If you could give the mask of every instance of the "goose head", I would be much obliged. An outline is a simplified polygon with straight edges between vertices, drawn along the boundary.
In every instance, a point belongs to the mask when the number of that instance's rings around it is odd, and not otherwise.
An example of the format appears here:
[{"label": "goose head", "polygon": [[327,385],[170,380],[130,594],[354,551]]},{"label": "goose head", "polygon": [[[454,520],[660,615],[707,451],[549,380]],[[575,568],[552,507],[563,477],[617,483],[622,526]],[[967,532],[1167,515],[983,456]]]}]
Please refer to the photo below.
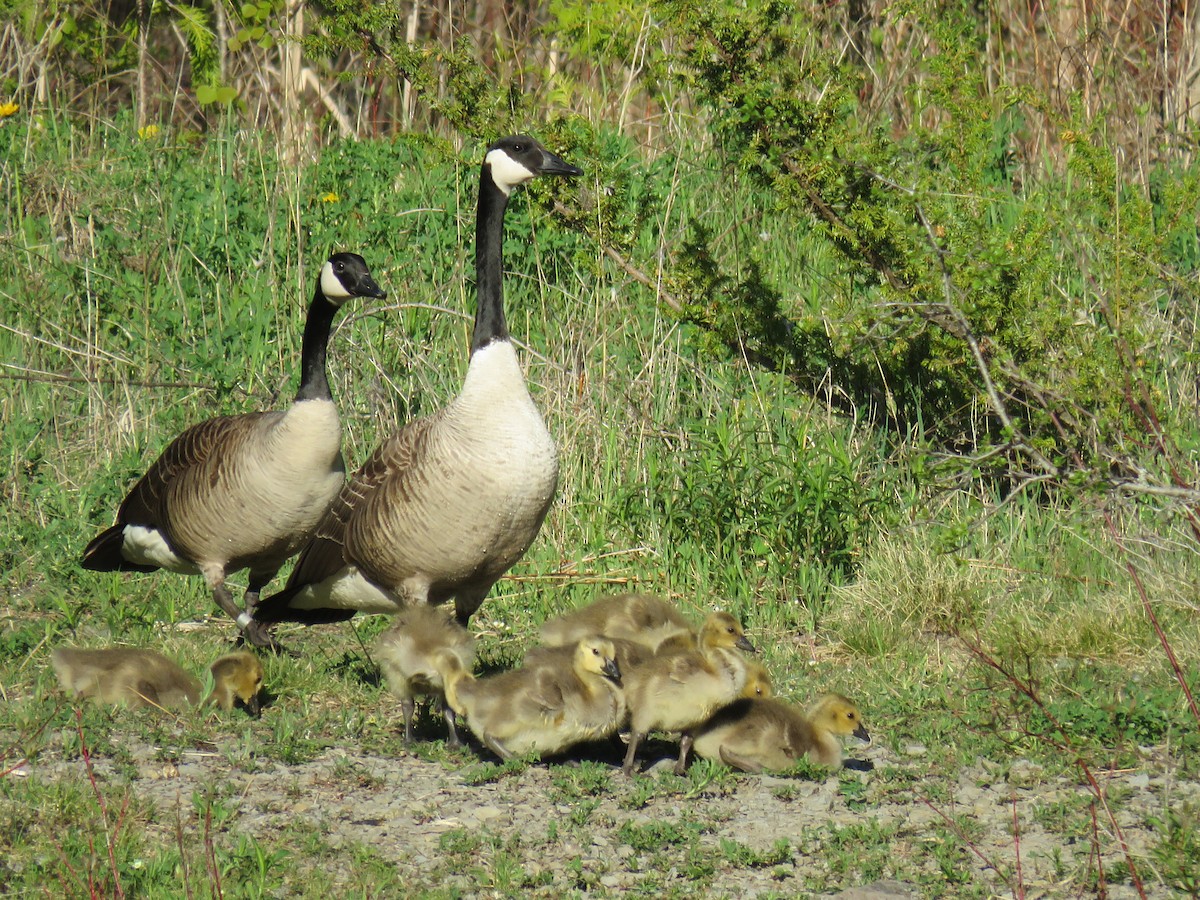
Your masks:
[{"label": "goose head", "polygon": [[577,176],[583,175],[583,170],[568,163],[548,150],[535,139],[527,135],[515,135],[500,139],[489,146],[483,164],[484,173],[506,196],[517,186],[542,175]]},{"label": "goose head", "polygon": [[580,641],[576,649],[575,657],[577,670],[603,676],[620,686],[622,682],[614,644],[610,640],[600,637],[592,637]]},{"label": "goose head", "polygon": [[331,255],[322,268],[319,280],[319,289],[324,298],[337,307],[352,297],[368,297],[376,299],[385,299],[387,295],[374,280],[363,258],[356,253],[341,252]]},{"label": "goose head", "polygon": [[861,715],[853,701],[839,694],[825,694],[817,700],[808,712],[808,716],[813,725],[820,729],[839,736],[853,736],[865,743],[870,743],[870,736],[862,721]]},{"label": "goose head", "polygon": [[701,630],[699,641],[700,646],[709,649],[736,649],[751,653],[756,652],[754,646],[746,637],[740,623],[730,614],[723,612],[714,612],[706,620]]}]

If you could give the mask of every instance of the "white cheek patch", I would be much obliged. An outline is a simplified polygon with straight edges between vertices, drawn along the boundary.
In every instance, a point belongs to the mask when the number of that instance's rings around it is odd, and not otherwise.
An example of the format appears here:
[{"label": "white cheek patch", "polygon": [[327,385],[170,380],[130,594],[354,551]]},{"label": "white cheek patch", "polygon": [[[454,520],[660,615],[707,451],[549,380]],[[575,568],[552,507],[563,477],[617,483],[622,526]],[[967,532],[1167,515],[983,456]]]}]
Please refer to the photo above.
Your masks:
[{"label": "white cheek patch", "polygon": [[327,260],[322,269],[320,279],[320,285],[322,293],[326,298],[332,301],[339,301],[348,299],[351,295],[334,271],[332,263]]},{"label": "white cheek patch", "polygon": [[535,174],[522,164],[513,159],[503,149],[495,149],[486,154],[485,161],[490,166],[492,178],[495,184],[507,195],[511,192],[512,188],[534,178]]}]

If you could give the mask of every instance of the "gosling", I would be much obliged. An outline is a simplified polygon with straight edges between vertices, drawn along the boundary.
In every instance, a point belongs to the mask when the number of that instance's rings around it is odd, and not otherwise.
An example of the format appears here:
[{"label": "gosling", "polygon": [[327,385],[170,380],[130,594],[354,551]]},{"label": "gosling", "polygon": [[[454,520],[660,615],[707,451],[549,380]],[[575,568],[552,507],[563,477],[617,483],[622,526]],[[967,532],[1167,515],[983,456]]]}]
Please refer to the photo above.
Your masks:
[{"label": "gosling", "polygon": [[630,738],[622,771],[627,776],[632,774],[638,746],[647,733],[654,730],[680,733],[680,752],[674,771],[681,776],[686,769],[687,757],[692,745],[692,731],[704,723],[718,710],[739,698],[746,687],[747,663],[737,651],[754,652],[754,647],[746,637],[740,623],[727,613],[717,612],[710,615],[700,631],[697,648],[657,655],[644,665],[631,670],[626,679],[626,697],[630,713]]},{"label": "gosling", "polygon": [[226,711],[232,710],[235,704],[240,704],[252,715],[258,718],[261,714],[261,703],[260,696],[264,675],[262,663],[256,655],[247,651],[237,651],[225,655],[217,659],[210,668],[213,678],[213,688],[205,703],[213,704]]},{"label": "gosling", "polygon": [[59,647],[51,652],[51,665],[64,692],[74,699],[92,698],[103,704],[124,704],[131,707],[152,706],[165,709],[198,703],[202,687],[199,681],[190,675],[172,660],[154,650],[122,647],[91,649]]},{"label": "gosling", "polygon": [[687,644],[695,633],[692,626],[673,604],[654,595],[638,593],[624,593],[599,599],[589,605],[549,620],[543,624],[540,634],[542,643],[549,646],[567,646],[595,634],[632,641],[656,651],[663,641],[681,636]]},{"label": "gosling", "polygon": [[457,731],[455,712],[445,704],[445,687],[442,674],[435,662],[438,652],[450,653],[456,660],[456,667],[468,672],[474,667],[475,640],[468,630],[450,618],[445,609],[421,603],[404,609],[394,617],[392,625],[380,635],[375,646],[380,665],[389,689],[400,701],[404,724],[404,742],[406,747],[412,744],[416,695],[435,697],[441,706],[446,722],[448,735],[447,746],[457,747],[462,745]]},{"label": "gosling", "polygon": [[[122,704],[132,707],[151,706],[166,709],[198,704],[202,689],[201,683],[172,660],[155,650],[121,647],[94,649],[70,648],[55,648],[51,654],[51,665],[64,692],[74,699],[93,699],[103,704],[113,705]],[[211,667],[214,684],[212,692],[204,701],[229,711],[238,700],[254,715],[260,714],[259,696],[264,671],[256,656],[241,650],[219,658]]]},{"label": "gosling", "polygon": [[444,652],[438,655],[446,687],[446,699],[451,708],[464,717],[476,736],[503,760],[533,752],[542,757],[552,756],[580,743],[612,736],[625,720],[627,711],[621,687],[621,673],[612,641],[591,636],[577,643],[569,665],[550,660],[478,680],[463,668],[456,656]]},{"label": "gosling", "polygon": [[731,767],[753,773],[787,769],[806,756],[816,763],[836,768],[843,764],[843,751],[839,738],[851,735],[866,743],[871,739],[855,703],[841,694],[822,695],[806,712],[778,699],[743,699],[721,710],[697,732],[693,747],[698,756],[723,762]]}]

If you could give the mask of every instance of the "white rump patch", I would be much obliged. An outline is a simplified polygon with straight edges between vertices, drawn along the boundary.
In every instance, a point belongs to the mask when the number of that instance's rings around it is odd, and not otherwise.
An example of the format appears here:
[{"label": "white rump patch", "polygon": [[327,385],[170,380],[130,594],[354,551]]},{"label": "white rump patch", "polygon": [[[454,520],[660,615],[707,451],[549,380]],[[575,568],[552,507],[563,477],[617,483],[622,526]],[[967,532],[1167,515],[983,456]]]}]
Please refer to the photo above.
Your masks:
[{"label": "white rump patch", "polygon": [[326,261],[321,271],[320,282],[321,291],[326,298],[332,301],[342,301],[352,296],[335,273],[331,262]]},{"label": "white rump patch", "polygon": [[143,526],[127,525],[123,533],[122,554],[127,561],[137,564],[154,566],[181,574],[201,574],[199,567],[178,557],[171,549],[167,541],[159,530]]},{"label": "white rump patch", "polygon": [[535,173],[529,170],[526,166],[515,160],[502,149],[493,149],[486,156],[484,161],[490,165],[492,179],[505,195],[509,194],[514,187],[530,180],[535,177]]},{"label": "white rump patch", "polygon": [[299,591],[292,597],[288,605],[294,609],[331,609],[354,610],[364,613],[378,613],[393,614],[399,611],[403,606],[392,593],[382,589],[362,575],[358,568],[351,566],[317,584],[310,585]]}]

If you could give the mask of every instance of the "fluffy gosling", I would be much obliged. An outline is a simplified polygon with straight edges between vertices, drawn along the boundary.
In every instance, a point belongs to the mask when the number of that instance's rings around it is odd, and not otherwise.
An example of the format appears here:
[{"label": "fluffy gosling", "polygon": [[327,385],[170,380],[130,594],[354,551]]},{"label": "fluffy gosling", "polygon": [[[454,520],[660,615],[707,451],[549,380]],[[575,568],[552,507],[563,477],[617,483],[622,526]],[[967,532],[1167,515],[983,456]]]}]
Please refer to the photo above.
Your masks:
[{"label": "fluffy gosling", "polygon": [[626,697],[630,714],[631,733],[622,771],[626,775],[632,774],[638,745],[648,732],[655,730],[680,733],[680,752],[675,768],[676,774],[683,774],[692,742],[692,730],[706,722],[716,711],[737,699],[745,689],[747,677],[747,663],[737,651],[755,652],[739,622],[727,613],[717,612],[709,616],[700,632],[696,649],[657,655],[645,664],[626,673]]},{"label": "fluffy gosling", "polygon": [[257,656],[247,651],[237,651],[225,655],[217,659],[210,668],[213,678],[213,689],[205,702],[213,704],[226,711],[233,709],[234,705],[240,703],[255,718],[261,715],[260,693],[264,677],[264,670],[261,662]]},{"label": "fluffy gosling", "polygon": [[443,668],[447,703],[464,718],[475,735],[502,760],[536,751],[542,757],[558,754],[576,744],[613,735],[626,718],[626,707],[621,687],[621,673],[612,641],[598,637],[588,637],[577,644],[568,664],[547,658],[538,664],[479,679],[463,669],[453,654],[439,653],[439,663]]},{"label": "fluffy gosling", "polygon": [[595,634],[632,641],[655,651],[664,640],[679,636],[686,640],[695,634],[692,626],[673,604],[657,596],[639,593],[624,593],[600,599],[584,607],[549,620],[543,624],[540,634],[542,643],[548,646],[567,646]]},{"label": "fluffy gosling", "polygon": [[705,758],[721,761],[734,768],[753,773],[786,769],[806,755],[814,762],[833,767],[842,766],[843,754],[839,738],[851,735],[866,743],[871,740],[856,706],[850,699],[838,694],[827,694],[819,698],[805,713],[791,704],[775,699],[743,699],[721,710],[697,732],[693,746],[696,753]]},{"label": "fluffy gosling", "polygon": [[51,654],[51,663],[62,689],[74,699],[92,698],[103,704],[125,704],[132,707],[147,706],[170,708],[198,702],[202,688],[200,682],[167,657],[155,650],[119,647],[99,649],[67,648],[55,648]]},{"label": "fluffy gosling", "polygon": [[406,608],[395,616],[392,625],[378,637],[376,651],[381,668],[390,691],[400,700],[404,723],[404,744],[410,746],[413,739],[413,722],[416,695],[436,697],[445,715],[448,734],[447,746],[456,747],[462,745],[457,730],[455,713],[445,702],[445,684],[435,658],[439,652],[453,654],[461,671],[470,671],[474,666],[475,640],[468,630],[450,618],[446,608],[418,604]]}]

